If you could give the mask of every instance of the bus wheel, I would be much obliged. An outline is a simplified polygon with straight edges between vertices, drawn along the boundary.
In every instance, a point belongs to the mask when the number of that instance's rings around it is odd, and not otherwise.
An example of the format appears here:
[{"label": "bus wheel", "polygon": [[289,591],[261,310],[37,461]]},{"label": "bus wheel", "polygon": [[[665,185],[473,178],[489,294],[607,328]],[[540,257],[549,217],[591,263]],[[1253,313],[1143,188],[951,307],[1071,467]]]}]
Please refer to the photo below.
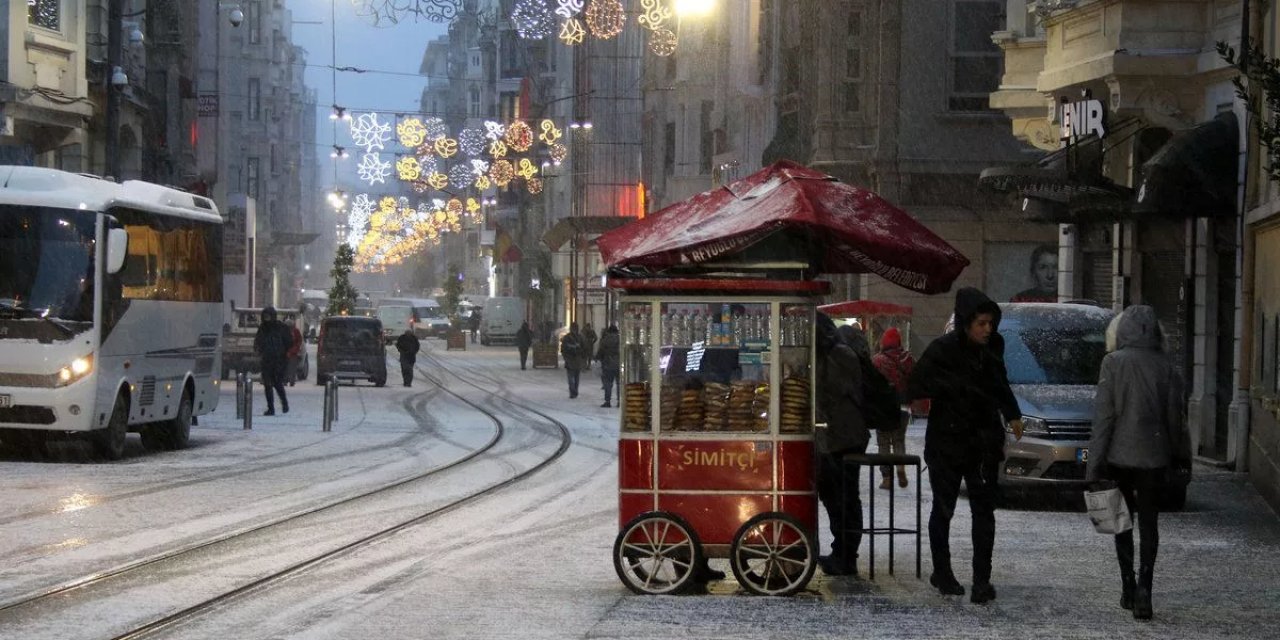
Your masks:
[{"label": "bus wheel", "polygon": [[177,412],[172,420],[149,425],[143,428],[141,435],[144,447],[150,450],[173,450],[182,449],[187,446],[189,439],[193,408],[193,399],[189,389],[184,391]]},{"label": "bus wheel", "polygon": [[123,457],[128,431],[128,398],[122,394],[116,400],[107,427],[96,431],[92,432],[92,443],[95,450],[99,455],[108,460],[117,460]]}]

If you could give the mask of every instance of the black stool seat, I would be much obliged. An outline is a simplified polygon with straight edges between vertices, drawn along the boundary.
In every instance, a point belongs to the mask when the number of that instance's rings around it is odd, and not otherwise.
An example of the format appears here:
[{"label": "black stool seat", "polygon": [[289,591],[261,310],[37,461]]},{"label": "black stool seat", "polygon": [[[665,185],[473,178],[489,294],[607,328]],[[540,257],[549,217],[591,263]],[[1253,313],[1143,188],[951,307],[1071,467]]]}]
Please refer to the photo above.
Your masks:
[{"label": "black stool seat", "polygon": [[[879,535],[889,535],[889,574],[894,574],[894,535],[915,536],[916,558],[916,577],[921,579],[921,496],[922,462],[920,456],[907,454],[849,453],[842,456],[842,491],[848,486],[843,477],[849,465],[865,465],[868,470],[869,507],[866,521],[867,525],[860,529],[849,529],[833,534],[842,536],[842,547],[849,549],[847,535],[854,533],[860,533],[869,539],[869,579],[875,579],[875,538]],[[894,507],[896,503],[895,483],[890,482],[888,526],[876,527],[875,522],[876,491],[875,472],[879,466],[914,466],[916,470],[916,522],[914,528],[896,527]]]}]

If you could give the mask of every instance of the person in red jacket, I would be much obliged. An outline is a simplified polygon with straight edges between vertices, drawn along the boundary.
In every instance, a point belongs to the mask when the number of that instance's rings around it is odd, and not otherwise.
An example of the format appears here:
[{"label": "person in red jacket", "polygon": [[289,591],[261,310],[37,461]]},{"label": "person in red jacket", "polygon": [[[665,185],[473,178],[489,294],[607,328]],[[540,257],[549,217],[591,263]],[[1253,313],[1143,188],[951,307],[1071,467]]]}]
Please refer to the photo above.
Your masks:
[{"label": "person in red jacket", "polygon": [[304,342],[302,334],[297,326],[295,321],[291,319],[286,322],[291,333],[292,341],[290,346],[286,354],[287,358],[287,370],[285,375],[289,386],[294,386],[296,382],[300,361],[301,353],[304,346]]},{"label": "person in red jacket", "polygon": [[[880,350],[873,358],[873,363],[898,394],[899,403],[902,407],[902,425],[900,429],[888,431],[883,429],[877,430],[877,442],[879,454],[905,454],[905,441],[906,427],[910,419],[910,410],[905,408],[906,402],[907,381],[915,362],[910,352],[902,348],[900,331],[895,327],[890,327],[881,335]],[[889,489],[892,481],[892,468],[887,465],[881,467],[882,478],[881,489]],[[905,467],[900,465],[897,470],[899,486],[905,487],[909,484]]]}]

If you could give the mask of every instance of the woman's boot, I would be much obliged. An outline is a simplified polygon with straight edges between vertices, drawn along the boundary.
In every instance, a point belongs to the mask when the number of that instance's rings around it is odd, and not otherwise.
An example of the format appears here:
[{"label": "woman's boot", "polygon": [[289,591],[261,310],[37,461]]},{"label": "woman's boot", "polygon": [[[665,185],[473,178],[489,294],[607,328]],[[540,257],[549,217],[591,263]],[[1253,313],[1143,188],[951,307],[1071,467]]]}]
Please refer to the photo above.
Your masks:
[{"label": "woman's boot", "polygon": [[899,487],[904,488],[908,487],[908,478],[905,466],[899,465],[897,469]]},{"label": "woman's boot", "polygon": [[1134,618],[1140,620],[1150,620],[1153,616],[1151,596],[1151,591],[1153,580],[1153,567],[1144,565],[1140,567],[1137,587],[1135,591],[1133,613]]},{"label": "woman's boot", "polygon": [[1136,584],[1134,573],[1134,544],[1131,532],[1115,536],[1115,541],[1118,563],[1119,563],[1122,582],[1122,593],[1120,605],[1123,609],[1129,610],[1133,609]]}]

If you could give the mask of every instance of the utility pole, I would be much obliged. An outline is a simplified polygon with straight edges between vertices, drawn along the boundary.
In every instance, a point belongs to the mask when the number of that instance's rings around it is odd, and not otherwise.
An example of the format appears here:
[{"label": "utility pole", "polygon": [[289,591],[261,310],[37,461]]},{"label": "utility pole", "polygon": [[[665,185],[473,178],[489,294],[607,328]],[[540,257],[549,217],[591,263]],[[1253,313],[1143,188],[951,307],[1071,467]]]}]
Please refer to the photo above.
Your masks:
[{"label": "utility pole", "polygon": [[119,131],[122,88],[117,88],[113,83],[115,70],[122,67],[123,36],[122,32],[123,10],[123,0],[107,0],[108,15],[107,62],[104,86],[106,94],[106,125],[105,150],[106,174],[116,180],[120,180]]}]

